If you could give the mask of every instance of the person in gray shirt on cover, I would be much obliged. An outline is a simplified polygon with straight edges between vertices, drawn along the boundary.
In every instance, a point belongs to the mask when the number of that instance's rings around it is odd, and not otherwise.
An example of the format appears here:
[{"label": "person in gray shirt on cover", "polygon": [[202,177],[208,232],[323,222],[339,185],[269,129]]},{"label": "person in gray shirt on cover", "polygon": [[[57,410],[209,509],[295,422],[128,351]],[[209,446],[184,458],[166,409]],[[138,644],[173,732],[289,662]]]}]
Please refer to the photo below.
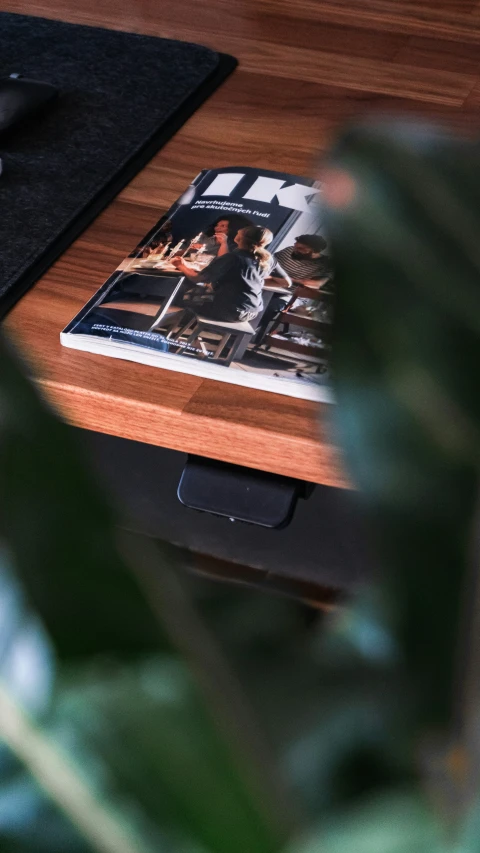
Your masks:
[{"label": "person in gray shirt on cover", "polygon": [[196,283],[208,283],[213,293],[213,300],[202,305],[201,314],[217,321],[232,322],[251,321],[263,310],[262,292],[265,278],[270,275],[276,264],[275,259],[265,248],[273,238],[272,232],[263,226],[253,225],[239,230],[234,239],[236,246],[235,250],[213,260],[205,269],[198,273],[186,262],[181,258],[174,258],[172,262],[180,272]]}]

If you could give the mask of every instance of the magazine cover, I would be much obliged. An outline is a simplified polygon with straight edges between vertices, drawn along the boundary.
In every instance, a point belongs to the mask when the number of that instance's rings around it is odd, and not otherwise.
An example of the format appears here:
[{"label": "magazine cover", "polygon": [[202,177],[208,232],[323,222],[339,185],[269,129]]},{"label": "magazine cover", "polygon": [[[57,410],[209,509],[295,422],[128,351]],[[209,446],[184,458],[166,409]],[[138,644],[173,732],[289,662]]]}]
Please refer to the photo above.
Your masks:
[{"label": "magazine cover", "polygon": [[65,346],[288,395],[316,400],[331,401],[328,385],[333,297],[332,271],[321,219],[321,189],[314,181],[282,173],[238,167],[202,171],[175,204],[120,266],[60,335]]}]

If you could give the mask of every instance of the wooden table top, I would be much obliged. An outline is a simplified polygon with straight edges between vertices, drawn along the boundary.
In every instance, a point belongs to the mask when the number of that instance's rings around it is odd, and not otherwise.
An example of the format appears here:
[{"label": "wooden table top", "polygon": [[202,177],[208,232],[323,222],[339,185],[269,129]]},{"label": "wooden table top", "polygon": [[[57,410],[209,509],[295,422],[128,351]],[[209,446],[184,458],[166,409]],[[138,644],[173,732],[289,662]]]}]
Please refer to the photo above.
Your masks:
[{"label": "wooden table top", "polygon": [[133,0],[0,0],[3,10],[193,41],[236,55],[240,66],[11,312],[5,324],[22,350],[40,386],[66,419],[85,428],[332,485],[347,485],[329,422],[330,407],[60,347],[59,332],[202,168],[251,166],[309,175],[319,154],[325,150],[339,125],[354,117],[377,109],[422,114],[476,135],[480,126],[480,3],[475,0],[288,0]]}]

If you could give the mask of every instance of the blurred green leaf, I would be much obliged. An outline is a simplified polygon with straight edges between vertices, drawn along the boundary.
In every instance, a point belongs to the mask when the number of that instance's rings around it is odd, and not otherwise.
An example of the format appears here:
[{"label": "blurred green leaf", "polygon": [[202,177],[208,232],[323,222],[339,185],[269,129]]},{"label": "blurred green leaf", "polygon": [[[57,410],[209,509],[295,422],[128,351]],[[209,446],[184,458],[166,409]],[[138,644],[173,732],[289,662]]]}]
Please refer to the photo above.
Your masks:
[{"label": "blurred green leaf", "polygon": [[132,654],[157,648],[161,638],[150,608],[141,595],[135,582],[116,551],[113,536],[113,517],[90,474],[87,463],[68,428],[52,415],[18,368],[3,338],[0,343],[0,535],[15,557],[15,568],[35,609],[45,622],[59,657],[113,651]]},{"label": "blurred green leaf", "polygon": [[[228,705],[236,686],[219,654],[215,658],[216,671],[210,671],[209,635],[196,619],[183,586],[177,583],[170,567],[179,559],[174,549],[153,550],[139,538],[130,543],[129,554],[119,553],[114,534],[114,520],[91,477],[68,428],[53,417],[20,372],[5,343],[0,340],[0,538],[5,544],[0,571],[1,604],[6,618],[0,627],[0,736],[6,744],[0,751],[0,846],[3,853],[57,853],[103,851],[110,853],[141,853],[181,850],[187,853],[272,853],[280,849],[288,821],[283,804],[279,805],[256,735],[251,735],[249,709]],[[185,612],[191,616],[185,637]],[[221,695],[222,678],[228,689]]]},{"label": "blurred green leaf", "polygon": [[322,826],[308,840],[299,843],[290,848],[289,853],[448,853],[439,827],[432,816],[431,811],[418,795],[404,794],[400,792],[377,798],[353,809],[348,813],[339,815]]},{"label": "blurred green leaf", "polygon": [[[473,634],[466,638],[472,608],[468,606],[476,584],[472,563],[472,532],[478,493],[480,410],[476,371],[480,356],[480,254],[478,250],[478,211],[480,207],[480,156],[478,146],[456,140],[436,130],[400,121],[357,126],[343,136],[329,159],[325,175],[328,224],[338,285],[334,354],[335,381],[338,404],[333,418],[375,537],[382,564],[381,593],[372,622],[386,627],[383,644],[395,651],[407,674],[413,710],[407,717],[410,746],[421,753],[424,740],[434,734],[441,752],[451,747],[466,750],[464,712],[459,694]],[[450,820],[465,808],[465,778],[445,760],[443,768],[442,803]],[[365,607],[361,599],[351,616],[360,643],[358,608]]]}]

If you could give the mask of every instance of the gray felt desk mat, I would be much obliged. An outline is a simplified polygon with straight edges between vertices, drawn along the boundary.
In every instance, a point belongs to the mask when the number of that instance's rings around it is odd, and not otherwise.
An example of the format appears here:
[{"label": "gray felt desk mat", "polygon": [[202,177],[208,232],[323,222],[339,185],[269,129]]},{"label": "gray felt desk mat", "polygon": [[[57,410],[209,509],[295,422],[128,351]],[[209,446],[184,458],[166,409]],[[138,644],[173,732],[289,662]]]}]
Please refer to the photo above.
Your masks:
[{"label": "gray felt desk mat", "polygon": [[10,307],[133,176],[174,133],[236,65],[232,58],[194,44],[70,24],[28,16],[0,12],[0,78],[16,72],[23,76],[51,83],[60,89],[60,98],[39,117],[30,121],[0,141],[4,170],[0,180],[0,317]]}]

